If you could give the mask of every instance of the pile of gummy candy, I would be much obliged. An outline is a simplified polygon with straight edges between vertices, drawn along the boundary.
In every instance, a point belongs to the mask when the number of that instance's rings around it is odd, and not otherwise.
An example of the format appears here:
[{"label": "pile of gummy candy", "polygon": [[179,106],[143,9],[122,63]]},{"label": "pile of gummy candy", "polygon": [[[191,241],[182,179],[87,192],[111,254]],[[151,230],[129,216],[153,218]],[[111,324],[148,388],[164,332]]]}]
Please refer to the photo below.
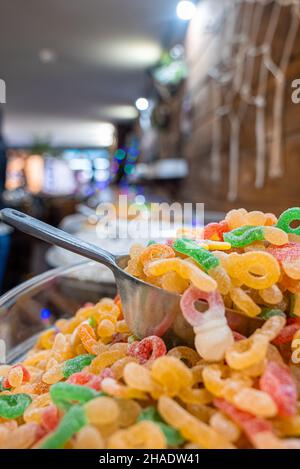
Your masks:
[{"label": "pile of gummy candy", "polygon": [[[132,335],[124,320],[120,298],[102,300],[96,305],[86,304],[72,319],[59,319],[54,326],[41,334],[36,345],[21,363],[0,366],[0,448],[149,449],[179,448],[192,449],[233,449],[237,448],[278,449],[300,448],[300,323],[300,228],[293,227],[293,222],[300,220],[300,208],[291,208],[277,219],[274,215],[240,209],[229,212],[224,221],[207,225],[204,229],[186,230],[165,244],[150,242],[147,247],[137,245],[132,248],[127,272],[166,290],[180,294],[182,314],[195,332],[195,347],[178,346],[168,350],[162,338],[153,336],[140,340]],[[228,326],[225,313],[227,307],[252,318],[261,317],[261,326],[251,336],[245,337]],[[199,312],[196,303],[200,299],[208,304],[206,312]]]}]

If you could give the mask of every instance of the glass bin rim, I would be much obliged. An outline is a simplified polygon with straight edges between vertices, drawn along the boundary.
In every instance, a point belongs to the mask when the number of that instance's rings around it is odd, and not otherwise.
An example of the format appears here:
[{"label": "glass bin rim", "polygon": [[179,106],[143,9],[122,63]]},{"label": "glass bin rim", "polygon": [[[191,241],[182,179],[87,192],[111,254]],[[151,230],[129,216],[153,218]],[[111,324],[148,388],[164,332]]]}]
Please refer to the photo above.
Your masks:
[{"label": "glass bin rim", "polygon": [[92,261],[84,260],[68,266],[63,266],[48,270],[47,271],[35,276],[28,280],[24,282],[9,290],[0,297],[0,317],[3,312],[1,309],[5,307],[13,301],[17,297],[24,293],[28,293],[32,290],[54,279],[63,275],[67,275],[84,268],[90,265],[96,264]]}]

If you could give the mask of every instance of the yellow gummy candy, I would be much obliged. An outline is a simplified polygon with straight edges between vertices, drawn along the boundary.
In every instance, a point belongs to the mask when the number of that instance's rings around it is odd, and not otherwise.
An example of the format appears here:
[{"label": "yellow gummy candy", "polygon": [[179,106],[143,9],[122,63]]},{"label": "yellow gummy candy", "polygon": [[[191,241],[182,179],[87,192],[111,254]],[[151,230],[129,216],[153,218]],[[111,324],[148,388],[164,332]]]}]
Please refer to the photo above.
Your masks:
[{"label": "yellow gummy candy", "polygon": [[183,362],[176,358],[168,356],[164,356],[159,358],[155,360],[151,369],[151,375],[154,381],[155,381],[162,387],[165,394],[170,396],[174,396],[178,395],[181,389],[188,388],[192,385],[193,381],[193,376],[191,371]]},{"label": "yellow gummy candy", "polygon": [[218,364],[206,366],[203,370],[203,378],[206,389],[215,396],[224,398],[229,401],[232,401],[233,397],[241,390],[251,386],[252,382],[251,378],[241,374],[237,376],[232,375],[231,371],[223,365],[216,365]]},{"label": "yellow gummy candy", "polygon": [[165,449],[167,445],[166,440],[164,435],[158,426],[154,423],[150,421],[142,421],[137,424],[130,427],[124,430],[120,430],[111,436],[108,441],[108,448],[111,449]]},{"label": "yellow gummy candy", "polygon": [[150,371],[145,367],[136,363],[128,363],[124,369],[123,378],[125,382],[129,387],[142,391],[150,393],[153,389],[153,385]]},{"label": "yellow gummy candy", "polygon": [[263,228],[265,240],[274,245],[281,246],[287,244],[289,241],[288,234],[286,233],[282,230],[278,228],[268,226]]},{"label": "yellow gummy candy", "polygon": [[101,449],[105,448],[105,442],[99,430],[93,426],[87,425],[78,432],[75,439],[73,446],[74,449]]},{"label": "yellow gummy candy", "polygon": [[278,286],[276,285],[272,285],[272,286],[266,289],[262,290],[259,291],[259,294],[265,303],[270,304],[274,304],[274,305],[278,304],[283,300],[283,296],[282,292]]},{"label": "yellow gummy candy", "polygon": [[210,426],[214,429],[219,433],[225,436],[230,442],[234,442],[238,440],[240,436],[241,432],[238,426],[221,412],[215,412],[211,417],[209,421]]},{"label": "yellow gummy candy", "polygon": [[182,277],[189,280],[197,287],[201,290],[205,292],[211,292],[217,289],[217,285],[216,281],[191,262],[177,258],[172,258],[170,259],[165,259],[152,262],[148,264],[145,270],[146,275],[161,276],[167,273],[167,272],[174,271]]},{"label": "yellow gummy candy", "polygon": [[236,370],[242,370],[256,364],[261,362],[266,356],[268,350],[269,342],[275,339],[284,326],[286,321],[285,317],[279,316],[273,316],[265,323],[261,329],[257,329],[251,337],[236,342],[230,347],[228,349],[226,353],[226,361],[230,367]]},{"label": "yellow gummy candy", "polygon": [[236,253],[230,254],[226,262],[228,272],[231,277],[236,278],[245,285],[255,289],[265,289],[270,287],[278,281],[281,273],[279,265],[276,259],[269,253],[261,251],[252,251],[240,255]]},{"label": "yellow gummy candy", "polygon": [[176,402],[172,399],[164,396],[159,399],[158,406],[159,413],[167,423],[180,431],[182,435],[190,441],[206,449],[232,449],[234,447],[228,440],[208,425],[200,421],[184,409]]},{"label": "yellow gummy candy", "polygon": [[245,291],[238,287],[237,287],[230,289],[230,295],[233,302],[236,306],[248,316],[253,317],[257,316],[261,311],[261,309],[252,299]]},{"label": "yellow gummy candy", "polygon": [[116,402],[112,398],[106,397],[100,397],[90,400],[85,406],[85,412],[88,420],[91,424],[96,426],[98,425],[102,426],[111,424],[119,419],[119,408]]},{"label": "yellow gummy candy", "polygon": [[118,360],[124,357],[125,353],[127,353],[122,350],[107,350],[96,357],[92,362],[90,366],[91,368],[92,373],[97,374],[98,374],[105,368],[110,366]]},{"label": "yellow gummy candy", "polygon": [[215,267],[209,271],[209,275],[217,282],[218,288],[218,289],[222,295],[226,295],[229,293],[231,286],[231,280],[225,269],[221,266],[220,265],[216,267]]},{"label": "yellow gummy candy", "polygon": [[278,410],[276,405],[270,395],[264,392],[257,389],[251,388],[244,388],[237,393],[233,398],[233,404],[241,410],[254,414],[261,417],[267,418],[271,418],[277,415]]},{"label": "yellow gummy candy", "polygon": [[292,262],[289,262],[284,260],[283,262],[282,260],[282,267],[287,276],[295,280],[300,280],[300,260],[296,260]]},{"label": "yellow gummy candy", "polygon": [[241,370],[249,367],[257,363],[262,361],[266,356],[268,345],[268,340],[263,337],[254,335],[250,338],[235,342],[226,352],[226,361],[230,367],[236,370]]}]

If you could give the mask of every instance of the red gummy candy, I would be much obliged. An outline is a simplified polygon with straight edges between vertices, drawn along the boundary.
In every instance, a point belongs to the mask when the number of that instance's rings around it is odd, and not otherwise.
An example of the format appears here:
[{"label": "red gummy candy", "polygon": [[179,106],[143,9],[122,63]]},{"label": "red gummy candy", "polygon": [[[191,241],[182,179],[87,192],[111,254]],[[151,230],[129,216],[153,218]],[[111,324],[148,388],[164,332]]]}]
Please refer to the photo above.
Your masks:
[{"label": "red gummy candy", "polygon": [[26,367],[21,364],[19,364],[14,366],[11,368],[20,367],[21,367],[23,372],[23,382],[22,380],[23,384],[25,382],[29,382],[31,377],[29,372]]},{"label": "red gummy candy", "polygon": [[[22,383],[29,382],[31,377],[29,372],[25,366],[21,364],[17,364],[13,366],[12,365],[11,369],[20,367],[22,369],[23,375]],[[11,386],[7,377],[3,379],[2,383],[2,387],[5,389],[10,389],[11,387]]]},{"label": "red gummy candy", "polygon": [[156,336],[150,336],[145,338],[139,342],[135,342],[131,344],[128,350],[128,355],[135,357],[139,359],[140,364],[143,364],[150,360],[154,360],[161,356],[166,355],[167,351],[164,341],[160,337]]},{"label": "red gummy candy", "polygon": [[101,372],[99,376],[99,379],[100,377],[102,381],[103,380],[106,378],[112,378],[114,379],[115,377],[114,372],[109,368],[104,368]]},{"label": "red gummy candy", "polygon": [[7,377],[5,377],[2,382],[2,387],[5,389],[10,389],[11,387],[11,386]]},{"label": "red gummy candy", "polygon": [[293,320],[291,317],[288,321],[288,325],[287,325],[281,330],[279,334],[272,342],[275,345],[279,345],[288,344],[288,343],[292,342],[294,336],[296,332],[300,330],[300,324],[299,320]]},{"label": "red gummy candy", "polygon": [[287,320],[286,324],[288,325],[295,324],[300,324],[300,317],[288,317]]},{"label": "red gummy candy", "polygon": [[71,384],[81,385],[85,385],[95,376],[90,373],[83,371],[72,374],[67,380],[67,382]]},{"label": "red gummy candy", "polygon": [[46,408],[42,414],[41,419],[41,425],[44,430],[48,433],[54,431],[58,425],[60,420],[59,412],[56,406],[55,405],[51,405]]},{"label": "red gummy candy", "polygon": [[296,260],[300,259],[300,247],[299,243],[288,243],[284,245],[276,247],[275,246],[271,246],[266,250],[275,257],[279,262],[286,261],[289,263],[291,263]]},{"label": "red gummy candy", "polygon": [[283,417],[288,417],[296,414],[297,394],[297,389],[290,372],[288,368],[275,362],[269,362],[259,382],[260,389],[270,395],[278,407],[278,414]]},{"label": "red gummy candy", "polygon": [[205,226],[204,231],[204,239],[212,239],[216,236],[217,236],[219,241],[223,241],[223,237],[224,233],[228,232],[229,228],[228,224],[225,220],[218,223],[211,223]]},{"label": "red gummy candy", "polygon": [[47,433],[50,433],[42,426],[44,425],[38,424],[36,430],[35,434],[35,438],[34,442],[35,444],[41,440]]},{"label": "red gummy candy", "polygon": [[272,426],[270,422],[260,417],[255,416],[247,412],[239,410],[233,405],[226,401],[227,400],[217,398],[213,401],[215,406],[224,413],[230,418],[240,427],[241,427],[251,442],[255,443],[254,438],[258,433],[267,432],[272,432]]},{"label": "red gummy candy", "polygon": [[84,386],[89,387],[97,391],[101,391],[101,384],[104,378],[114,378],[114,375],[111,369],[107,368],[106,368],[98,375],[96,375],[83,371],[76,373],[75,373],[68,378],[67,382],[71,384],[81,385]]}]

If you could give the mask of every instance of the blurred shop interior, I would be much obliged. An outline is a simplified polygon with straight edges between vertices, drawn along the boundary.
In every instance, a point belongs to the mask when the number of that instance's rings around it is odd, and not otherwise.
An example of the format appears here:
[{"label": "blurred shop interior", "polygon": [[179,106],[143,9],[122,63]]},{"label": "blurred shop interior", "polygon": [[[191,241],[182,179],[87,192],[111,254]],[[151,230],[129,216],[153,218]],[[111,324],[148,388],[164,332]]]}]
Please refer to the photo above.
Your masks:
[{"label": "blurred shop interior", "polygon": [[[217,221],[231,208],[241,207],[279,213],[289,206],[299,206],[300,121],[297,117],[298,107],[292,97],[294,80],[300,78],[300,7],[298,1],[201,0],[197,1],[157,0],[2,0],[0,23],[1,90],[0,149],[0,180],[1,206],[14,208],[116,252],[128,251],[128,240],[100,241],[96,234],[97,208],[101,202],[117,203],[118,195],[127,195],[129,204],[147,205],[152,202],[200,202],[205,204],[205,222]],[[60,249],[54,248],[0,224],[0,287],[3,292],[44,271],[76,262],[77,257]]]}]

